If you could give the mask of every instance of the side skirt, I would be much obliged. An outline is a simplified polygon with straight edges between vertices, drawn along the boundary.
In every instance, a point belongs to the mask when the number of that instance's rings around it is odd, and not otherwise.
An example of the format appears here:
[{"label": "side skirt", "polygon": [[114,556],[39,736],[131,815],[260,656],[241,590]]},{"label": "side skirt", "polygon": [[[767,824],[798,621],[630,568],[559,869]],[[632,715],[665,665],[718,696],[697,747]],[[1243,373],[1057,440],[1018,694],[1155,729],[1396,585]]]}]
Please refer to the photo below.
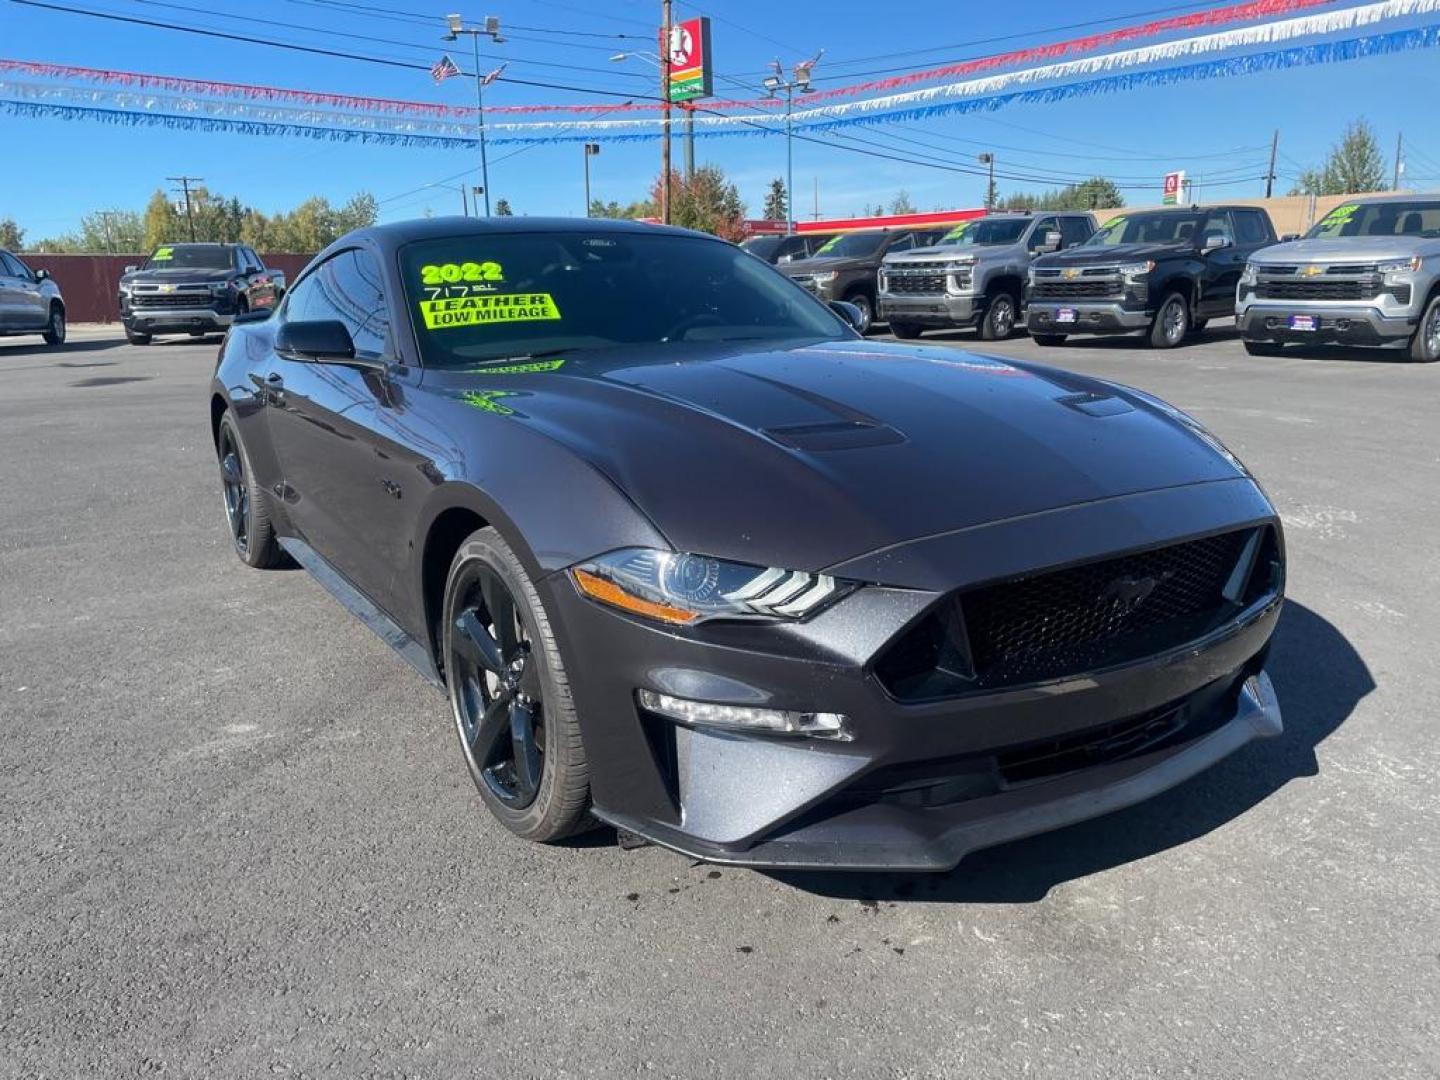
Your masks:
[{"label": "side skirt", "polygon": [[437,689],[444,691],[444,685],[426,648],[408,633],[352,584],[322,556],[304,541],[294,537],[278,537],[279,545],[340,603],[394,650],[418,673]]}]

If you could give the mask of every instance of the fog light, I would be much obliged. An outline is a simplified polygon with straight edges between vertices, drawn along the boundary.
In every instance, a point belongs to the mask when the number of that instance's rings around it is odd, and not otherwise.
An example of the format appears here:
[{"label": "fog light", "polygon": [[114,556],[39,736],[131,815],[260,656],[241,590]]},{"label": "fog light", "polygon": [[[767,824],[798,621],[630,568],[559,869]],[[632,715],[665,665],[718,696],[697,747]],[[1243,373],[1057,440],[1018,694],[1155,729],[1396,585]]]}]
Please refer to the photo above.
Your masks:
[{"label": "fog light", "polygon": [[646,689],[639,689],[636,698],[644,709],[688,725],[772,734],[803,736],[848,741],[852,738],[846,717],[839,713],[790,711],[689,700]]}]

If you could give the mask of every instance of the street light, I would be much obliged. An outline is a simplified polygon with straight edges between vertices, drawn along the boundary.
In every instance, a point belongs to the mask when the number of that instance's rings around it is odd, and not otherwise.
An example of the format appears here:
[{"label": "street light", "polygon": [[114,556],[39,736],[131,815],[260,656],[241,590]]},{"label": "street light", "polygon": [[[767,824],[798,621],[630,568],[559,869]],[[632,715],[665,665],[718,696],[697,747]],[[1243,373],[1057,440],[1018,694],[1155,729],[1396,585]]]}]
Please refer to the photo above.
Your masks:
[{"label": "street light", "polygon": [[[478,42],[481,36],[489,37],[496,44],[503,43],[499,19],[493,16],[486,16],[481,26],[466,26],[460,14],[447,14],[446,19],[448,30],[441,40],[454,42],[462,35],[469,35],[472,39],[475,74],[483,193],[485,201],[485,215],[490,217],[491,209],[490,205],[483,97],[483,87],[490,76],[482,76],[480,69],[480,58]],[[498,71],[491,75],[498,75]]]},{"label": "street light", "polygon": [[782,90],[786,97],[785,129],[787,156],[786,204],[787,235],[794,233],[793,194],[793,125],[792,121],[794,94],[798,88],[803,95],[811,92],[811,73],[823,54],[823,48],[813,59],[794,64],[790,81],[785,81],[782,67],[778,59],[772,61],[773,73],[761,82],[769,98],[774,99]]},{"label": "street light", "polygon": [[988,166],[988,179],[985,200],[985,209],[991,212],[994,208],[994,154],[989,152],[979,154],[977,158],[978,162]]},{"label": "street light", "polygon": [[[693,178],[694,172],[694,108],[688,101],[679,103],[685,115],[685,138],[684,147],[685,173],[687,180]],[[641,50],[631,50],[614,54],[609,58],[610,62],[619,63],[633,58],[642,60],[663,71],[662,60],[657,54]]]},{"label": "street light", "polygon": [[600,144],[587,142],[583,147],[584,159],[585,201],[585,216],[591,217],[590,173],[590,157],[600,154]]}]

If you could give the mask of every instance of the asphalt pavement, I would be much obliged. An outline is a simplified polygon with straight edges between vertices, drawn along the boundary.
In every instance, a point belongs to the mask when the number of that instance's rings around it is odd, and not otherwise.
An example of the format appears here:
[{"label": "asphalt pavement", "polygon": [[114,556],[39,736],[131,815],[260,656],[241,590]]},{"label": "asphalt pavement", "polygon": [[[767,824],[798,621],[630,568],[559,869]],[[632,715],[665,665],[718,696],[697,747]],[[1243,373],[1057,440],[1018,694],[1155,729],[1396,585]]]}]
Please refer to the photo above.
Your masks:
[{"label": "asphalt pavement", "polygon": [[[76,328],[63,349],[17,338],[0,347],[0,1077],[726,1077],[1403,1078],[1440,1076],[1440,718],[1436,654],[1440,639],[1440,369],[1373,354],[1249,359],[1224,322],[1183,349],[1161,354],[1121,339],[1042,350],[1023,337],[983,348],[1120,380],[1163,396],[1201,419],[1253,468],[1284,514],[1290,553],[1290,598],[1271,662],[1288,729],[1158,799],[1089,823],[976,855],[946,876],[771,874],[699,865],[655,847],[623,852],[603,830],[563,848],[528,847],[491,822],[463,769],[444,700],[300,571],[247,571],[228,550],[204,395],[218,342],[182,339],[131,348],[114,328]],[[938,347],[982,348],[973,334],[927,336]]]}]

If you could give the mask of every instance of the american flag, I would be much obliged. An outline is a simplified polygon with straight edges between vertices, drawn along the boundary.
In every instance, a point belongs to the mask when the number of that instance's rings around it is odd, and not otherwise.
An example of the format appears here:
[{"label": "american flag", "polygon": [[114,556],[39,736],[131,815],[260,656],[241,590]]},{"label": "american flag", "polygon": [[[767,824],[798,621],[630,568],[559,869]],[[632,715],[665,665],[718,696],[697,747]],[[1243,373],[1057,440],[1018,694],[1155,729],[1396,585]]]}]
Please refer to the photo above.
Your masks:
[{"label": "american flag", "polygon": [[482,79],[481,86],[489,86],[499,78],[509,63],[506,63],[485,75]]},{"label": "american flag", "polygon": [[430,73],[437,84],[442,82],[447,78],[460,75],[461,71],[448,55],[443,55],[430,69]]}]

